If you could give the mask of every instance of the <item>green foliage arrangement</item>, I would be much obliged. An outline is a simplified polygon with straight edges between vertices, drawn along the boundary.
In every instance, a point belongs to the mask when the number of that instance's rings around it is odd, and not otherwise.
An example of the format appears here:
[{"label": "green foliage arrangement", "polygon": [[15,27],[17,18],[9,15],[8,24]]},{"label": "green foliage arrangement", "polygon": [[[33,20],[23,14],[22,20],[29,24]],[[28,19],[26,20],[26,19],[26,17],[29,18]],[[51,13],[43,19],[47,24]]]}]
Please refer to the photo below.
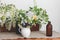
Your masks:
[{"label": "green foliage arrangement", "polygon": [[45,24],[47,23],[49,18],[48,17],[46,10],[42,9],[43,8],[39,8],[36,6],[32,7],[30,7],[30,11],[33,12],[34,15],[32,16],[35,16],[35,19],[32,20],[32,23],[35,23],[42,24],[40,23]]},{"label": "green foliage arrangement", "polygon": [[0,23],[3,28],[4,23],[6,27],[6,29],[10,30],[11,26],[11,24],[15,23],[15,21],[16,9],[15,5],[11,4],[6,5],[0,4],[4,6],[0,6]]},{"label": "green foliage arrangement", "polygon": [[[47,23],[49,18],[48,17],[46,10],[45,10],[41,8],[36,7],[38,6],[31,7],[30,6],[28,11],[20,9],[19,11],[15,6],[16,5],[10,4],[6,5],[6,4],[2,6],[0,6],[0,23],[1,25],[6,24],[6,27],[9,31],[11,28],[12,23],[14,28],[17,20],[20,25],[22,25],[20,24],[24,21],[26,23],[31,24],[31,26],[35,24],[39,24],[41,27],[42,24],[46,24]],[[37,0],[33,0],[35,1]],[[1,5],[2,5],[2,4],[1,3]],[[29,15],[30,15],[30,16],[29,17]]]}]

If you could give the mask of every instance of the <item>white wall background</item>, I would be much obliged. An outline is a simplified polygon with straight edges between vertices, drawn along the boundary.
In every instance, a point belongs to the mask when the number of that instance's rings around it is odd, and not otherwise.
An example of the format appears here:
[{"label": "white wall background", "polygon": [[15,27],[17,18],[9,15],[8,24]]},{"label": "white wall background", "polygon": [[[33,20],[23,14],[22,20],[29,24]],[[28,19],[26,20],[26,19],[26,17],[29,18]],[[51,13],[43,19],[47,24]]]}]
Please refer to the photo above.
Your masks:
[{"label": "white wall background", "polygon": [[[58,32],[60,32],[59,29],[60,31],[60,0],[37,0],[37,5],[42,8],[45,9],[46,9],[50,19],[49,19],[52,23],[53,27],[53,31],[54,30]],[[9,4],[15,4],[18,9],[22,9],[27,10],[29,9],[29,6],[35,6],[33,4],[33,0],[2,0],[2,2]],[[47,30],[45,29],[47,28],[43,25],[41,29],[43,31]]]}]

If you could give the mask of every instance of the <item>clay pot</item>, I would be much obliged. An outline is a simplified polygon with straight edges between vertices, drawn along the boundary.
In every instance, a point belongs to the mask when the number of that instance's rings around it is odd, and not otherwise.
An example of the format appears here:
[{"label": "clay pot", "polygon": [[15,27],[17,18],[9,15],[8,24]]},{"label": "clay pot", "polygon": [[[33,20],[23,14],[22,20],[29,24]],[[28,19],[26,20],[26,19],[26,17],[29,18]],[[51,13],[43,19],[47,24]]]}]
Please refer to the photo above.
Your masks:
[{"label": "clay pot", "polygon": [[36,25],[32,25],[31,30],[32,31],[39,31],[39,24],[34,24]]}]

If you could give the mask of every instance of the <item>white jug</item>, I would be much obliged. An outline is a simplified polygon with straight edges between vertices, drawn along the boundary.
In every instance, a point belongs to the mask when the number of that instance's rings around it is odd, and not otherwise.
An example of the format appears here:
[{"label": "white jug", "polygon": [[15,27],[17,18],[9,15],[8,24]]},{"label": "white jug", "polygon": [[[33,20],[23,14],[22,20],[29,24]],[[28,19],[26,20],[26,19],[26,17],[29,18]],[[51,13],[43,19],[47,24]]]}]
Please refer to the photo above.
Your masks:
[{"label": "white jug", "polygon": [[[29,37],[31,32],[30,29],[31,28],[25,28],[20,26],[22,25],[17,25],[20,27],[20,28],[19,27],[19,32],[21,33],[23,37]],[[21,31],[20,30],[20,29],[21,27]]]}]

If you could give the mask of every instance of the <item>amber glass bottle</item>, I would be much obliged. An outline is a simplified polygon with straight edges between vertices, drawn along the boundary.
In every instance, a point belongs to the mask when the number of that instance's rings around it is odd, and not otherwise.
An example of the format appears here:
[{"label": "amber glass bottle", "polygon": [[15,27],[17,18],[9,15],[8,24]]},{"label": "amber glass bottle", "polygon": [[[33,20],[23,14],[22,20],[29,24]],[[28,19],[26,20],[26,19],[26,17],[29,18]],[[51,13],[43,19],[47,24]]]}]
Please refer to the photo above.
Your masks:
[{"label": "amber glass bottle", "polygon": [[46,27],[46,36],[52,36],[52,25],[50,21],[48,21],[48,23]]}]

